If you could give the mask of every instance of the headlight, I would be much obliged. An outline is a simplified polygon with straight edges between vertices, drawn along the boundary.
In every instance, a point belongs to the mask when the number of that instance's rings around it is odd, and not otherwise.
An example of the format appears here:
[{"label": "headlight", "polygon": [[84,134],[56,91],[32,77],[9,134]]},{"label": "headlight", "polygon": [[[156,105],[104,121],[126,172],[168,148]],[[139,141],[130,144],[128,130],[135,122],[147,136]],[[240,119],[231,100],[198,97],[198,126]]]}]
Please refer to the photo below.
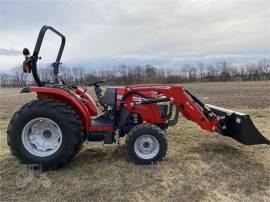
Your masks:
[{"label": "headlight", "polygon": [[158,103],[160,115],[161,118],[164,119],[168,117],[168,111],[170,104],[170,102],[161,102],[159,103]]}]

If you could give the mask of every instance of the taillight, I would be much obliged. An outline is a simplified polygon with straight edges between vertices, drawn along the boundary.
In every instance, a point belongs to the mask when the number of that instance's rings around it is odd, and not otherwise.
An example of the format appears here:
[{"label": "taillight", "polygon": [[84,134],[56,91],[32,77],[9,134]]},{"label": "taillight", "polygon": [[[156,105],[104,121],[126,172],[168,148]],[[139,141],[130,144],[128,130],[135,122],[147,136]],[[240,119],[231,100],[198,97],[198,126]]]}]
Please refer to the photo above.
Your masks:
[{"label": "taillight", "polygon": [[23,72],[26,73],[31,73],[32,68],[31,67],[29,64],[23,64]]}]

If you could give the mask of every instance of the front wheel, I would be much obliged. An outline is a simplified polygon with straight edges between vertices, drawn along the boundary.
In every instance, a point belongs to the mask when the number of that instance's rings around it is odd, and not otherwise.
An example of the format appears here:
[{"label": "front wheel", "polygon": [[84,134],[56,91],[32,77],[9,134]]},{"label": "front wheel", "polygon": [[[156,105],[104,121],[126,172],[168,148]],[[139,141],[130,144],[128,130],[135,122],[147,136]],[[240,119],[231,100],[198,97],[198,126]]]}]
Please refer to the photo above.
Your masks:
[{"label": "front wheel", "polygon": [[126,138],[126,143],[129,157],[136,163],[139,164],[149,164],[153,162],[161,161],[166,154],[167,150],[167,141],[166,137],[165,132],[155,125],[149,124],[142,124],[135,126],[128,134]]},{"label": "front wheel", "polygon": [[83,131],[81,121],[71,107],[70,107],[64,103],[54,100],[35,100],[25,105],[17,112],[13,116],[9,124],[7,134],[8,135],[7,140],[12,154],[16,156],[23,164],[39,164],[44,170],[57,168],[62,166],[72,159],[79,150],[83,141]]}]

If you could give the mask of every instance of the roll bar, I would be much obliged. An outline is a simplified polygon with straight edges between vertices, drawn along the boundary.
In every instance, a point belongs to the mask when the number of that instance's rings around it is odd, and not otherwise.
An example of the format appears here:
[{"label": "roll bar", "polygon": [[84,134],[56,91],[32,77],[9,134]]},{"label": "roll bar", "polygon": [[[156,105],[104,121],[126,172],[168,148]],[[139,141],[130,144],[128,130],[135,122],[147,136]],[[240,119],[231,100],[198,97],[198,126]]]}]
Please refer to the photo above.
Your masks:
[{"label": "roll bar", "polygon": [[53,71],[53,72],[55,76],[55,80],[58,81],[58,78],[57,78],[59,70],[59,66],[61,63],[60,61],[61,59],[65,44],[66,38],[65,40],[65,36],[58,31],[54,29],[54,28],[50,26],[44,25],[41,29],[38,36],[37,40],[32,57],[33,57],[32,69],[32,73],[35,80],[39,87],[40,86],[44,86],[44,82],[41,82],[37,72],[37,62],[39,58],[39,54],[40,50],[45,34],[47,30],[49,30],[53,32],[57,35],[61,37],[61,43],[57,56],[56,61],[52,63]]}]

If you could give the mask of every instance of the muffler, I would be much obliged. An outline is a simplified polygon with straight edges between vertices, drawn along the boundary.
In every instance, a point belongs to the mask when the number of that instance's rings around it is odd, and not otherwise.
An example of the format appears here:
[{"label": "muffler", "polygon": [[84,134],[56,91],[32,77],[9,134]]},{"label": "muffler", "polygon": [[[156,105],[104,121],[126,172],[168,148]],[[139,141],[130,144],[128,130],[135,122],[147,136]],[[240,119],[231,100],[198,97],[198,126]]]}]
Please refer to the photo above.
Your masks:
[{"label": "muffler", "polygon": [[222,135],[230,137],[234,139],[243,144],[247,145],[266,144],[270,144],[270,141],[263,136],[258,130],[253,123],[249,115],[237,112],[219,107],[213,105],[207,104],[206,103],[206,107],[210,108],[213,113],[217,116],[221,118],[219,125],[218,123],[219,133]]}]

